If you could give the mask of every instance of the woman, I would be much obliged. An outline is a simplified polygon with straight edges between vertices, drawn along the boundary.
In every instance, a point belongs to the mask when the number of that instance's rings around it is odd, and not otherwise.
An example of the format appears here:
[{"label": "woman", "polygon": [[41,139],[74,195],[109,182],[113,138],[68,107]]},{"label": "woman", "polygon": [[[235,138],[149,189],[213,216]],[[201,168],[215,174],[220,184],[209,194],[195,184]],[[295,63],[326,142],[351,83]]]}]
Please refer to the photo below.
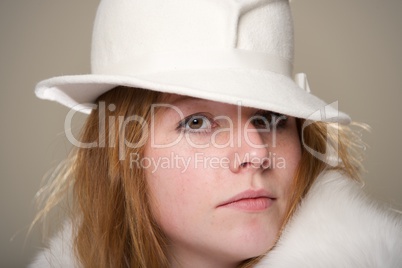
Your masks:
[{"label": "woman", "polygon": [[[223,1],[177,0],[169,2],[158,0],[116,2],[105,0],[99,6],[94,30],[92,54],[92,74],[53,78],[39,83],[36,93],[39,97],[57,101],[72,108],[71,116],[76,111],[91,111],[80,139],[69,138],[76,147],[66,168],[49,188],[62,189],[52,195],[66,195],[71,187],[73,196],[72,219],[35,262],[37,266],[132,267],[398,267],[402,263],[400,257],[402,230],[401,218],[371,204],[363,195],[355,182],[359,177],[358,143],[347,125],[351,119],[310,94],[304,75],[298,76],[298,85],[290,78],[293,47],[291,17],[288,1]],[[55,205],[51,198],[49,206]]]}]

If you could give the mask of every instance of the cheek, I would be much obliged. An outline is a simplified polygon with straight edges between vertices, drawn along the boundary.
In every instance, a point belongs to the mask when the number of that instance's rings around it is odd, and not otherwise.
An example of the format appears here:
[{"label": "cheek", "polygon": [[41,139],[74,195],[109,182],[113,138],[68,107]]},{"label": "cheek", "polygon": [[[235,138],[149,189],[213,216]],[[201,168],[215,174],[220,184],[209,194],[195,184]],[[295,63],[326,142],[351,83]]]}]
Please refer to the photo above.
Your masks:
[{"label": "cheek", "polygon": [[148,175],[147,180],[150,189],[151,199],[150,205],[152,213],[158,225],[169,239],[176,242],[186,241],[190,239],[198,240],[202,238],[194,238],[200,235],[194,232],[201,229],[208,224],[205,221],[205,213],[211,205],[204,200],[208,200],[212,198],[201,198],[206,196],[212,197],[211,192],[207,190],[211,188],[205,180],[201,180],[198,173],[191,171],[186,171],[185,176],[178,170],[167,170]]},{"label": "cheek", "polygon": [[[145,157],[153,158],[155,162],[152,168],[145,169],[146,179],[149,187],[151,207],[152,212],[158,224],[168,233],[171,228],[177,226],[184,227],[191,220],[190,218],[198,208],[199,203],[196,202],[201,188],[208,188],[197,184],[206,180],[198,180],[199,172],[191,169],[187,169],[183,173],[183,167],[181,162],[176,162],[171,155],[176,155],[178,149],[180,152],[179,144],[173,148],[158,150],[150,150],[149,153],[145,153]],[[164,162],[169,166],[162,166]]]},{"label": "cheek", "polygon": [[272,162],[273,167],[287,173],[294,173],[300,161],[301,157],[301,145],[299,136],[295,125],[291,125],[289,129],[285,129],[285,131],[278,132],[276,136],[274,145],[269,148],[269,152]]},{"label": "cheek", "polygon": [[288,199],[290,198],[291,190],[293,182],[295,178],[295,175],[301,159],[301,153],[300,144],[297,139],[292,147],[285,147],[281,153],[284,157],[286,160],[286,169],[282,170],[282,177],[284,178],[283,183],[283,188],[284,192]]},{"label": "cheek", "polygon": [[178,218],[177,211],[176,209],[178,205],[187,204],[186,187],[183,183],[180,183],[175,170],[169,169],[164,170],[163,172],[158,169],[155,170],[147,169],[145,171],[147,184],[148,183],[150,199],[150,205],[152,213],[159,226],[163,227],[172,224],[173,221]]},{"label": "cheek", "polygon": [[289,162],[289,166],[295,169],[299,162],[301,158],[301,144],[299,134],[297,128],[296,119],[293,118],[290,125],[289,126],[289,131],[287,131],[281,140],[281,145],[283,152],[283,154],[287,157]]},{"label": "cheek", "polygon": [[274,171],[278,179],[275,181],[281,186],[282,192],[285,196],[289,197],[292,184],[301,159],[302,150],[300,140],[296,126],[294,121],[290,129],[279,134],[277,139],[277,143],[275,147],[271,149],[270,153],[274,155],[273,160]]},{"label": "cheek", "polygon": [[289,139],[287,139],[287,141],[282,147],[280,154],[283,155],[286,161],[287,167],[286,169],[290,172],[293,173],[295,172],[301,159],[301,145],[298,136],[294,136]]}]

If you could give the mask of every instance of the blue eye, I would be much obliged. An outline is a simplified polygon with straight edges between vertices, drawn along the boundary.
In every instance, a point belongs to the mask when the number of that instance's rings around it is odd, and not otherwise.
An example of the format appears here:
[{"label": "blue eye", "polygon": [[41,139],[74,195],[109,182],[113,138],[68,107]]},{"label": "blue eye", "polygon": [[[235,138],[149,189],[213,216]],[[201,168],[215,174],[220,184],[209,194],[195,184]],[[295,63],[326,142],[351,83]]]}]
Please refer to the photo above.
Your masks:
[{"label": "blue eye", "polygon": [[205,132],[210,132],[212,128],[212,120],[208,117],[204,115],[199,114],[195,114],[187,117],[179,123],[178,129],[179,129],[186,132],[196,132],[200,133]]},{"label": "blue eye", "polygon": [[272,127],[280,128],[281,127],[285,127],[288,117],[285,115],[269,111],[258,111],[252,118],[252,122],[255,127],[261,129],[268,129]]}]

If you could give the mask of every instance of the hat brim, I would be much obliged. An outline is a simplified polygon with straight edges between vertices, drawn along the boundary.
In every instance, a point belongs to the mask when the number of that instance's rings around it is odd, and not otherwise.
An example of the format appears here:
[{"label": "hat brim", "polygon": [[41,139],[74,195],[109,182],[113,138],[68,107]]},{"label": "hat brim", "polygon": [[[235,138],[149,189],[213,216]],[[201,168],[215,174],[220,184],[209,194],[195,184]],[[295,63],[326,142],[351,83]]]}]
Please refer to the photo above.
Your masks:
[{"label": "hat brim", "polygon": [[133,76],[93,74],[55,77],[40,82],[37,86],[35,92],[39,98],[55,101],[70,108],[86,113],[90,112],[95,101],[102,94],[117,86],[124,86],[140,88],[169,93],[184,95],[236,105],[268,110],[291,116],[315,121],[336,122],[347,125],[351,121],[350,117],[300,87],[290,78],[284,75],[271,72],[256,70],[230,69],[217,69],[215,70],[180,70],[147,74],[141,74]]}]

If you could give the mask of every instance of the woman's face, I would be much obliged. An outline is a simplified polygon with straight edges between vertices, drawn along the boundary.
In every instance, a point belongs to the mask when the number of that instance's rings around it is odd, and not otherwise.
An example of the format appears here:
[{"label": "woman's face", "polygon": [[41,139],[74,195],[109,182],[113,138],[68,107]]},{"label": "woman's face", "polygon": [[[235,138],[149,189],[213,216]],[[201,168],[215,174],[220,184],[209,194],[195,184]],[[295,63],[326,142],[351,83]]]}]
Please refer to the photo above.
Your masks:
[{"label": "woman's face", "polygon": [[146,179],[150,189],[152,211],[159,225],[170,241],[169,248],[172,262],[178,262],[184,266],[218,267],[233,266],[243,260],[263,254],[273,246],[281,226],[289,197],[289,189],[301,155],[300,145],[295,119],[266,111],[176,95],[168,95],[164,105],[160,105],[151,125],[151,135],[146,145],[143,159],[134,158],[130,161],[145,168]]}]

